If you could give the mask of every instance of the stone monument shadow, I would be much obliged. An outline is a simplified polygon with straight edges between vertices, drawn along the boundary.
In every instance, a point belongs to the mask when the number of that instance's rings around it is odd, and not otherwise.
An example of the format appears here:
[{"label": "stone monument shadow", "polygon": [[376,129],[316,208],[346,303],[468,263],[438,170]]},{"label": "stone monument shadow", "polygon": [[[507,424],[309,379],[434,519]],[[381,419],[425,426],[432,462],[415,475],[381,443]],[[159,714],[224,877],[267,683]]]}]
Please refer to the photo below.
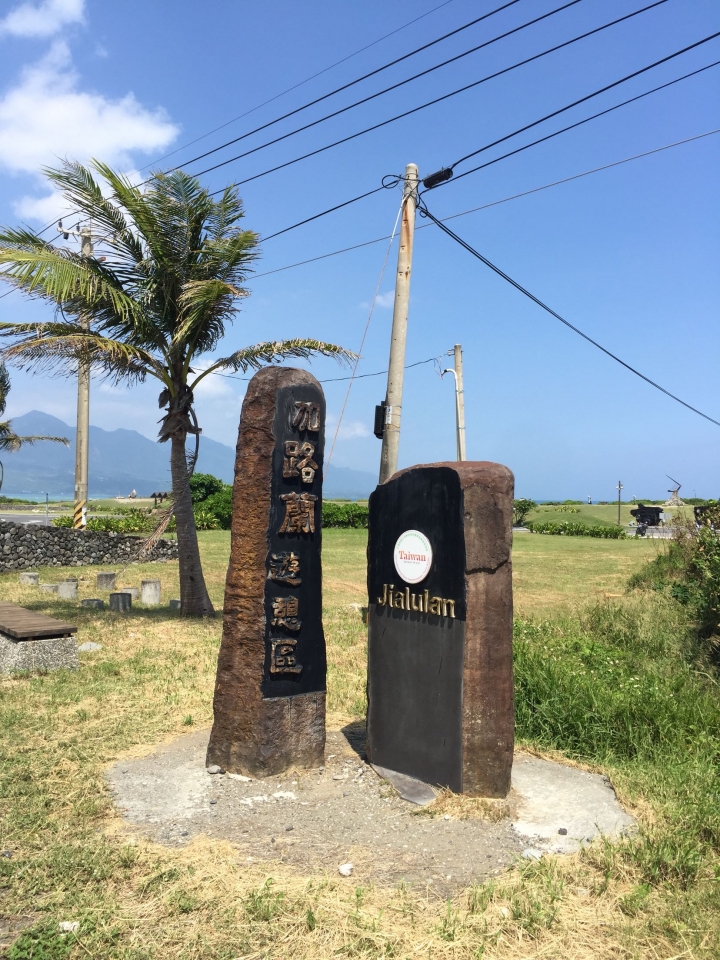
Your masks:
[{"label": "stone monument shadow", "polygon": [[363,762],[367,762],[366,747],[366,723],[365,719],[359,719],[350,722],[341,728],[341,732],[354,752]]}]

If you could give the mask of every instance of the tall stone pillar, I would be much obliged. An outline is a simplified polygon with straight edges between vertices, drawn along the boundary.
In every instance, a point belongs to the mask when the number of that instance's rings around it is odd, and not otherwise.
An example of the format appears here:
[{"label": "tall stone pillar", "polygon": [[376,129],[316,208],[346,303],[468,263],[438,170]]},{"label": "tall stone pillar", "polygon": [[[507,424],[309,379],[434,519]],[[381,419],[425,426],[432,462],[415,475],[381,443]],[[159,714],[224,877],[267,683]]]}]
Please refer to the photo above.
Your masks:
[{"label": "tall stone pillar", "polygon": [[251,379],[242,407],[236,455],[231,534],[231,553],[226,582],[223,628],[214,699],[214,720],[206,760],[231,772],[257,777],[275,775],[293,767],[306,768],[323,763],[325,739],[326,658],[322,618],[321,523],[325,403],[321,386],[311,374],[294,368],[267,367]]},{"label": "tall stone pillar", "polygon": [[505,466],[485,462],[451,462],[419,466],[398,472],[371,494],[368,554],[368,758],[376,766],[465,794],[488,797],[504,797],[510,789],[514,733],[511,546],[512,538],[513,475]]}]

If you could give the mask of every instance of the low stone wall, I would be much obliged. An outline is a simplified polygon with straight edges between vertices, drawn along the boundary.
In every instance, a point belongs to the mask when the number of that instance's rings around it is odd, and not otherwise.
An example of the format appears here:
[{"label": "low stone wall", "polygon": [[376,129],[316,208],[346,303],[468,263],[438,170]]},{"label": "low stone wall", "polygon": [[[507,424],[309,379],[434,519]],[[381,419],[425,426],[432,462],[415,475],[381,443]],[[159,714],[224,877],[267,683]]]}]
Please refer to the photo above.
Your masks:
[{"label": "low stone wall", "polygon": [[[135,559],[143,538],[138,536],[96,532],[85,532],[64,528],[47,527],[34,524],[18,524],[0,520],[0,571],[34,568],[45,566],[74,566],[98,564],[120,564]],[[163,561],[177,558],[177,542],[160,539],[146,560]]]}]

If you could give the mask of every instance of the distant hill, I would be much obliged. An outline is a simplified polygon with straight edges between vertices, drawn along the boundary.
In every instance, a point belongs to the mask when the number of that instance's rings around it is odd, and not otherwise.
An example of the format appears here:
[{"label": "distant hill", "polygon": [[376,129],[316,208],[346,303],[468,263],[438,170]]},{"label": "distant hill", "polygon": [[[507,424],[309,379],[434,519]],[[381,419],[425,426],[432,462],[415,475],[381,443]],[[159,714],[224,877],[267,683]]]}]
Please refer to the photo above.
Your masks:
[{"label": "distant hill", "polygon": [[[134,488],[140,496],[146,496],[154,491],[170,489],[169,445],[152,441],[136,431],[122,428],[112,431],[90,426],[89,494],[91,498],[102,498],[128,494]],[[75,429],[52,415],[39,411],[33,411],[12,420],[13,428],[18,435],[51,435],[68,437],[70,448],[54,443],[39,443],[1,457],[6,472],[2,495],[41,499],[47,491],[51,498],[72,498],[74,489]],[[329,498],[361,499],[367,497],[377,483],[373,474],[331,466],[325,485],[325,496]],[[215,475],[228,483],[232,483],[235,450],[203,435],[200,442],[200,451],[197,470]]]}]

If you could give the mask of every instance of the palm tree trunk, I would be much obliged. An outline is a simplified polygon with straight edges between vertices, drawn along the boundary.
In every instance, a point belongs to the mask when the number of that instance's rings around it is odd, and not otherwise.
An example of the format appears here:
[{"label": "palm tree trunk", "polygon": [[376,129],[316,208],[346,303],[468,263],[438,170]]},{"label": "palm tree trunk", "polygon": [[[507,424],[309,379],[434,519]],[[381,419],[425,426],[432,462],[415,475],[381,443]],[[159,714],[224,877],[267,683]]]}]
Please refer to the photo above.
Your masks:
[{"label": "palm tree trunk", "polygon": [[208,594],[202,570],[190,491],[184,438],[173,436],[171,440],[171,472],[178,545],[181,610],[182,616],[214,616],[214,610]]}]

